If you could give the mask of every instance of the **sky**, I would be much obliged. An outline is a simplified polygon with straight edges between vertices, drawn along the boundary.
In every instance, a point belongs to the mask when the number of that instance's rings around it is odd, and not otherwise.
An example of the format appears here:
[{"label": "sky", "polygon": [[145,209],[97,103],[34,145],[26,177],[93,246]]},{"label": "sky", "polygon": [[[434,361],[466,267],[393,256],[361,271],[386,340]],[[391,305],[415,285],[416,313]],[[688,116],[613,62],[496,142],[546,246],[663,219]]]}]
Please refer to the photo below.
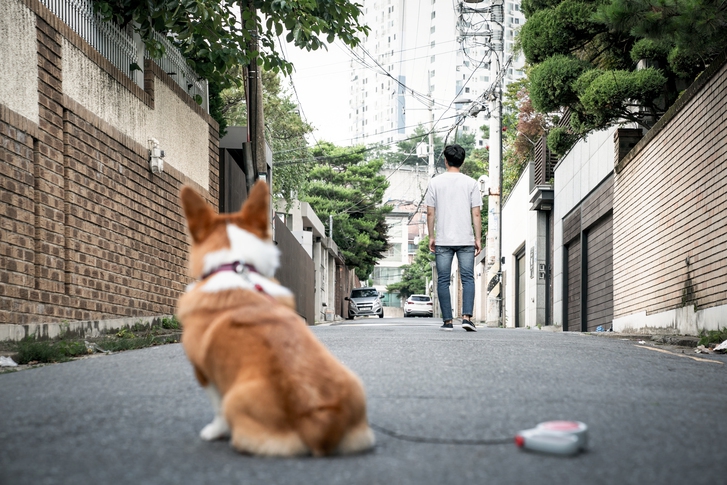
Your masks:
[{"label": "sky", "polygon": [[329,50],[321,49],[309,52],[297,48],[291,44],[283,44],[283,51],[286,58],[295,65],[292,76],[283,80],[284,85],[289,85],[291,77],[294,89],[290,89],[291,99],[297,100],[301,109],[301,116],[316,129],[308,140],[311,142],[326,140],[340,146],[350,145],[350,134],[348,130],[349,116],[348,108],[350,81],[349,56],[337,41],[327,46]]}]

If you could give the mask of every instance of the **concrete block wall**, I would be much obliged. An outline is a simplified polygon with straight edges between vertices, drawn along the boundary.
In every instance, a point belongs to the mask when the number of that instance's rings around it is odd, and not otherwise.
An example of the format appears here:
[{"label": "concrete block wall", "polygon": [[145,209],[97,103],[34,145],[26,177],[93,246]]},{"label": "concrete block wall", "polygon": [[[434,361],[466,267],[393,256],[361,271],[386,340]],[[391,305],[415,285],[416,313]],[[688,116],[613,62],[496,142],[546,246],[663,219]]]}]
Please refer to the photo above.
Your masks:
[{"label": "concrete block wall", "polygon": [[[145,66],[145,88],[141,88],[104,58],[36,0],[5,0],[8,14],[0,25],[11,37],[0,42],[0,59],[5,63],[0,73],[0,86],[19,76],[36,89],[0,89],[0,299],[0,339],[25,333],[16,326],[50,322],[87,321],[173,314],[178,297],[187,283],[187,238],[184,220],[177,200],[181,184],[191,184],[216,207],[219,191],[217,124],[170,77],[149,60]],[[69,57],[77,61],[81,55],[93,71],[87,74],[102,83],[95,100],[105,103],[104,107],[90,101],[92,97],[73,88],[80,73],[71,72]],[[167,158],[163,174],[149,172],[147,138],[165,139]],[[34,46],[31,58],[13,54],[17,47]],[[129,102],[135,105],[130,117],[116,116]]]}]

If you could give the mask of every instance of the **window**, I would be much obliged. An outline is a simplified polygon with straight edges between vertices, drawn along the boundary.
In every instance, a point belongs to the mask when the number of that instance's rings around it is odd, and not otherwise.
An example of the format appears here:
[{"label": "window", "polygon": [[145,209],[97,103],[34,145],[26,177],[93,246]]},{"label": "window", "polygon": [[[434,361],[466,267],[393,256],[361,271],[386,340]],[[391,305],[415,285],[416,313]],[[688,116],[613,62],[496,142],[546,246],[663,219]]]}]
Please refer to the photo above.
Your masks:
[{"label": "window", "polygon": [[434,19],[436,16],[436,11],[432,11],[431,14],[431,19]]},{"label": "window", "polygon": [[435,62],[435,56],[431,56],[430,62],[433,63]]},{"label": "window", "polygon": [[435,32],[435,26],[432,26],[430,29],[430,34],[436,33]]},{"label": "window", "polygon": [[279,219],[283,222],[288,229],[292,231],[293,229],[293,221],[292,214],[283,213],[281,212],[277,212],[276,214]]},{"label": "window", "polygon": [[373,272],[373,284],[376,286],[386,286],[390,284],[396,283],[401,281],[402,271],[404,271],[400,268],[395,268],[375,266]]},{"label": "window", "polygon": [[392,243],[391,246],[385,254],[384,252],[384,261],[398,262],[402,260],[401,251],[401,243]]},{"label": "window", "polygon": [[385,218],[386,223],[389,227],[387,234],[388,238],[400,238],[402,234],[402,224],[403,220],[400,218]]}]

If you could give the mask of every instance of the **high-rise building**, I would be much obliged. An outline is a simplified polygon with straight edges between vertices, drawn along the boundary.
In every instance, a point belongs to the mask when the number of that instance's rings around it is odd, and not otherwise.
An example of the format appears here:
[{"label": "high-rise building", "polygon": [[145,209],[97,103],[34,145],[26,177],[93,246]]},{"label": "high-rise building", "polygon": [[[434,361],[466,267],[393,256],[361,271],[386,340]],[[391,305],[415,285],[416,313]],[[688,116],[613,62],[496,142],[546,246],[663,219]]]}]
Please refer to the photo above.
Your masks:
[{"label": "high-rise building", "polygon": [[[509,1],[500,0],[475,2],[464,2],[460,0],[362,0],[365,22],[371,29],[369,36],[354,51],[356,59],[351,59],[351,76],[349,106],[349,129],[352,142],[369,145],[378,143],[393,144],[412,134],[419,124],[428,130],[431,125],[442,136],[454,125],[458,115],[455,100],[474,99],[489,88],[492,81],[489,66],[491,56],[485,31],[476,29],[490,21],[489,9],[493,3],[503,5],[504,16],[501,26],[505,60],[511,53],[517,31],[524,22],[519,0]],[[460,133],[475,133],[477,146],[487,144],[479,127],[488,124],[482,115],[478,118],[468,118],[460,128]],[[505,72],[504,85],[522,77],[522,59],[516,57]]]}]

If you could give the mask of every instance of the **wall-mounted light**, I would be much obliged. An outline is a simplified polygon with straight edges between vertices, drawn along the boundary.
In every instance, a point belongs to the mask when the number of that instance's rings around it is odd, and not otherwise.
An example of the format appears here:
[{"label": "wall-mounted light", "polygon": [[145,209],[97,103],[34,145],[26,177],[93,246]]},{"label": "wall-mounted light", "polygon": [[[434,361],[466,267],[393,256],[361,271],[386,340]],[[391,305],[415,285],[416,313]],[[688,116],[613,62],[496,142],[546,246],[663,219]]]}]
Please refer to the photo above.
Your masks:
[{"label": "wall-mounted light", "polygon": [[153,138],[149,140],[149,162],[152,173],[158,174],[163,172],[164,164],[164,158],[165,154],[164,150],[160,149],[159,142]]}]

